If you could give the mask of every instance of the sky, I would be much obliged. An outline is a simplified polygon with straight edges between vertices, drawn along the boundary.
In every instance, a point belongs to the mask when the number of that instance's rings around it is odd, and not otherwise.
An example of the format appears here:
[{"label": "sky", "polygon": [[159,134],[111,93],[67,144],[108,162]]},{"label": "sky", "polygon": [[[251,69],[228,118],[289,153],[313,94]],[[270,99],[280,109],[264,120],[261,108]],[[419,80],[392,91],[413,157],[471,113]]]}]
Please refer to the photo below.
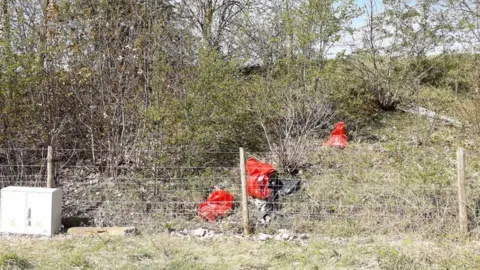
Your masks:
[{"label": "sky", "polygon": [[[340,42],[339,42],[332,47],[327,53],[327,58],[335,58],[337,54],[337,53],[346,51],[344,52],[348,53],[351,52],[349,46],[344,44],[348,43],[352,43],[352,38],[348,35],[346,35],[341,38]],[[365,15],[361,15],[360,17],[354,19],[353,21],[353,25],[351,25],[355,28],[359,28],[362,27],[365,23]],[[356,0],[356,4],[362,8],[362,9],[367,5],[369,5],[370,1],[371,0]],[[377,0],[374,0],[377,2],[377,6],[378,8],[382,6],[381,1]]]},{"label": "sky", "polygon": [[[354,27],[357,27],[363,25],[365,21],[364,15],[363,15],[358,18],[357,18],[353,21]],[[369,6],[370,2],[370,0],[356,0],[356,4],[362,8],[366,7],[364,6]],[[375,0],[376,4],[376,8],[380,11],[383,7],[382,1],[376,0]]]},{"label": "sky", "polygon": [[[357,44],[359,43],[355,42],[351,42],[353,41],[349,35],[345,35],[340,41],[340,42],[334,45],[330,50],[327,57],[331,58],[335,57],[337,53],[345,51],[346,53],[350,53],[351,51],[348,45],[344,45],[352,43]],[[360,17],[353,20],[353,27],[358,29],[364,25],[366,20],[365,15],[360,16]],[[362,8],[370,5],[370,0],[355,0],[356,4]],[[451,49],[460,50],[465,50],[465,46],[460,43],[456,43],[450,46]],[[382,0],[374,0],[376,4],[377,11],[382,12],[383,8]],[[417,3],[417,0],[407,0],[408,5],[413,5]],[[353,34],[357,37],[361,33],[358,31]],[[437,53],[440,51],[434,51],[433,53]]]}]

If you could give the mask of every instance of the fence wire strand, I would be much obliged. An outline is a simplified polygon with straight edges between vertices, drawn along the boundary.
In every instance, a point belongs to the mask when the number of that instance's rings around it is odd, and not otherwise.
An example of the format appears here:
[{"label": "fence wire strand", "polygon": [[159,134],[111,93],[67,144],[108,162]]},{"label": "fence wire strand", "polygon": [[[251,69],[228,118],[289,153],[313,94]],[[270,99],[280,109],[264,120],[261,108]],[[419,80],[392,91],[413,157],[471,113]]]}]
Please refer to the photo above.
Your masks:
[{"label": "fence wire strand", "polygon": [[[141,154],[137,156],[130,156],[131,163],[127,160],[125,165],[114,164],[125,157],[121,156],[104,164],[95,164],[82,157],[76,159],[71,157],[76,153],[92,151],[85,149],[56,149],[54,178],[56,186],[62,189],[64,209],[63,213],[64,217],[79,217],[87,219],[93,225],[107,225],[118,226],[128,224],[154,225],[174,219],[188,224],[209,223],[198,216],[199,205],[204,202],[214,189],[220,186],[234,195],[233,208],[230,214],[217,222],[242,226],[241,203],[240,169],[238,152],[206,152],[201,154],[229,154],[232,158],[232,163],[224,165],[197,165],[167,164],[142,157],[141,153],[168,153],[154,150],[129,150],[124,152]],[[331,220],[355,221],[370,226],[385,226],[389,224],[403,224],[409,228],[420,228],[422,224],[426,224],[436,219],[441,225],[456,219],[456,187],[451,185],[417,184],[400,184],[393,186],[388,182],[379,182],[346,181],[340,177],[327,180],[325,176],[341,176],[343,172],[341,166],[331,168],[315,165],[307,168],[318,172],[305,175],[279,177],[282,182],[297,181],[301,183],[299,190],[291,194],[280,194],[274,202],[267,202],[249,198],[249,206],[255,224],[259,223],[266,214],[271,214],[283,226],[300,226],[311,221],[321,222]],[[46,149],[10,148],[0,148],[0,188],[8,186],[25,186],[46,187]],[[388,179],[388,175],[384,175],[381,179]],[[102,151],[110,155],[114,153],[107,151]],[[474,205],[470,211],[477,211]]]}]

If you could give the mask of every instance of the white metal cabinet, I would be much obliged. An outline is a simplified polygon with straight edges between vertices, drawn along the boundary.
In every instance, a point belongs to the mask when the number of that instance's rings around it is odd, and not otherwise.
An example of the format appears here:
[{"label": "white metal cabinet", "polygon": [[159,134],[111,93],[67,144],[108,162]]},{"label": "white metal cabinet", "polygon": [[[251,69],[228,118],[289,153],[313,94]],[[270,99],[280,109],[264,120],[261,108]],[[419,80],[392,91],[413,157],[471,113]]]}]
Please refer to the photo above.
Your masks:
[{"label": "white metal cabinet", "polygon": [[25,231],[25,224],[24,220],[26,203],[26,193],[15,192],[5,192],[1,191],[1,197],[0,226],[1,232],[22,233]]},{"label": "white metal cabinet", "polygon": [[50,236],[57,232],[61,226],[62,198],[62,193],[60,189],[46,188],[18,187],[11,186],[1,190],[0,231],[10,233],[18,233],[29,234],[46,235]]}]

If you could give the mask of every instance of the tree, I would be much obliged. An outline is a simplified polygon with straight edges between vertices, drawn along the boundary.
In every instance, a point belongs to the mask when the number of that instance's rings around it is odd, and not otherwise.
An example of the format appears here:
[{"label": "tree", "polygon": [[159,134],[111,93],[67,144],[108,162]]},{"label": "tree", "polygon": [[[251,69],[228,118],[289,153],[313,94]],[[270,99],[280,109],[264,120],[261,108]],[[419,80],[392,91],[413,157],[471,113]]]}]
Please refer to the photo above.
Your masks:
[{"label": "tree", "polygon": [[321,133],[328,127],[327,122],[332,119],[333,113],[331,104],[326,100],[329,84],[320,80],[328,52],[335,44],[339,43],[342,35],[348,31],[348,26],[357,13],[356,7],[352,1],[302,1],[289,0],[285,1],[260,1],[250,8],[244,31],[244,41],[246,48],[253,52],[250,56],[249,61],[262,63],[264,71],[254,84],[260,89],[257,100],[253,102],[252,109],[255,113],[255,119],[262,128],[270,150],[285,171],[294,174],[305,160],[305,154],[309,148],[308,139]]},{"label": "tree", "polygon": [[[446,3],[445,7],[451,11],[455,16],[450,17],[457,29],[464,33],[464,40],[470,44],[468,45],[473,45],[473,41],[480,42],[480,2],[476,0],[460,0],[456,1],[450,0]],[[479,49],[477,48],[470,48],[473,49]]]},{"label": "tree", "polygon": [[[435,65],[436,61],[431,61],[429,66],[424,66],[423,61],[428,54],[439,48],[445,36],[441,30],[443,26],[438,19],[435,9],[438,2],[431,0],[418,1],[417,5],[413,6],[408,1],[398,0],[384,0],[384,12],[378,13],[375,9],[375,2],[371,0],[369,7],[365,8],[367,23],[362,32],[361,41],[353,46],[353,55],[350,59],[360,78],[376,98],[381,108],[385,110],[393,110],[404,99],[417,91],[421,81]],[[441,57],[441,53],[435,57]]]},{"label": "tree", "polygon": [[458,0],[460,1],[447,0],[444,6],[446,17],[451,24],[453,32],[451,31],[455,39],[455,44],[457,48],[461,46],[460,50],[470,55],[468,63],[462,62],[463,70],[459,71],[460,74],[451,74],[456,86],[458,86],[459,78],[463,78],[464,83],[477,94],[480,93],[480,70],[479,66],[480,36],[480,2],[476,0]]},{"label": "tree", "polygon": [[178,12],[183,19],[185,24],[193,26],[195,30],[199,32],[206,48],[209,50],[216,50],[221,51],[223,47],[229,46],[225,43],[231,42],[231,39],[227,42],[225,38],[228,33],[234,31],[238,25],[235,24],[235,20],[238,15],[249,6],[250,2],[249,0],[181,0],[181,3],[178,7]]},{"label": "tree", "polygon": [[276,0],[274,1],[259,1],[250,7],[246,15],[242,44],[250,53],[250,58],[263,64],[269,66],[280,61],[289,59],[297,61],[303,59],[310,61],[323,61],[331,48],[340,42],[341,36],[346,34],[349,30],[349,23],[359,14],[354,1],[346,0],[330,0],[326,1],[310,0]]}]

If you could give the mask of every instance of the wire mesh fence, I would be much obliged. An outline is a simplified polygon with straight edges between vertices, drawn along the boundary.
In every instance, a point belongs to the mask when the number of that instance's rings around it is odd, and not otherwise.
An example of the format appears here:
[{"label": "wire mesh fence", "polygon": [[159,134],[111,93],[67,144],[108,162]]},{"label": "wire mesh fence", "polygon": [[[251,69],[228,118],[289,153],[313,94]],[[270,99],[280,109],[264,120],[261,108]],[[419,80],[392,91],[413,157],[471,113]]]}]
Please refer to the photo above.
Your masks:
[{"label": "wire mesh fence", "polygon": [[[201,153],[229,161],[222,165],[218,162],[181,164],[173,163],[171,157],[165,159],[166,152],[142,150],[131,151],[115,154],[110,151],[97,153],[98,161],[92,161],[90,149],[55,149],[54,176],[55,186],[62,188],[64,226],[86,225],[95,226],[136,226],[154,229],[178,229],[202,226],[212,226],[222,230],[242,230],[240,161],[238,151]],[[349,166],[330,166],[326,163],[321,165],[310,165],[303,173],[296,175],[279,175],[280,181],[300,181],[300,189],[293,193],[280,195],[274,202],[248,198],[252,226],[257,230],[267,230],[275,228],[285,228],[304,231],[318,230],[343,234],[377,231],[393,232],[408,231],[442,234],[457,227],[457,212],[458,206],[456,187],[454,181],[420,182],[392,182],[403,178],[403,170],[373,172],[374,168],[360,168],[357,172]],[[46,159],[47,153],[46,149],[0,149],[0,188],[12,186],[46,187]],[[233,210],[226,216],[213,222],[200,218],[198,212],[199,206],[219,186],[234,196]],[[455,178],[455,170],[445,165],[445,170],[437,173],[438,178]],[[476,223],[477,202],[471,201],[469,207],[473,223]],[[420,162],[415,174],[428,174]],[[476,184],[470,184],[466,190],[473,195],[477,189]],[[247,156],[265,156],[269,153],[247,153]],[[377,179],[363,179],[374,175]],[[429,177],[421,175],[422,179]]]}]

